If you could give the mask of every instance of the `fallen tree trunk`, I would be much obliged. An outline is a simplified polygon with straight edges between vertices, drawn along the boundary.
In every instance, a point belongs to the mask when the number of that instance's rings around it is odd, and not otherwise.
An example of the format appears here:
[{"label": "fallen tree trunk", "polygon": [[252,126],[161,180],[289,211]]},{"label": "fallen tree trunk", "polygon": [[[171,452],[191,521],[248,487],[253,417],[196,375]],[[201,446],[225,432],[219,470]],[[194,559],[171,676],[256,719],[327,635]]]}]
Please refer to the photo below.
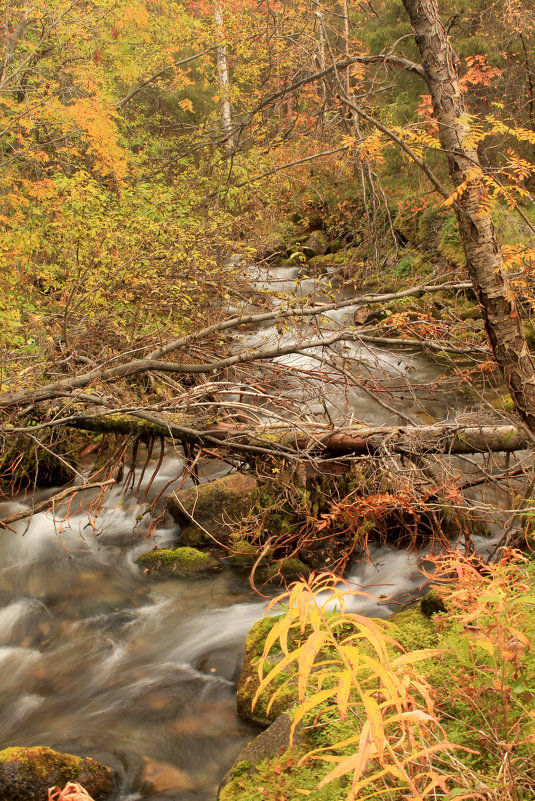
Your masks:
[{"label": "fallen tree trunk", "polygon": [[[29,428],[28,433],[34,434],[36,429],[60,426],[95,432],[144,437],[159,436],[198,446],[254,455],[270,455],[297,460],[316,457],[337,458],[344,456],[429,455],[456,455],[498,452],[509,453],[530,448],[532,444],[529,434],[512,425],[484,425],[440,424],[428,426],[413,426],[375,427],[359,426],[337,430],[311,426],[274,425],[254,428],[245,424],[221,423],[201,429],[164,419],[158,415],[140,411],[117,414],[76,415]],[[3,427],[3,433],[24,434],[25,428]]]}]

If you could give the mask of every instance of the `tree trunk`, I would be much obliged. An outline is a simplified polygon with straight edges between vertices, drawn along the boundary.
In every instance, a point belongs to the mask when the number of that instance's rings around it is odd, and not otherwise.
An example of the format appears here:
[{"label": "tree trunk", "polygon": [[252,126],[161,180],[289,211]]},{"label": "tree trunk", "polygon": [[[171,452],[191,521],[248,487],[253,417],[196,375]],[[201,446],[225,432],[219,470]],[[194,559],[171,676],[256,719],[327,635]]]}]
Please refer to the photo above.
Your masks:
[{"label": "tree trunk", "polygon": [[511,425],[464,426],[457,424],[447,424],[428,426],[369,427],[365,426],[340,431],[310,427],[310,431],[304,431],[303,427],[275,426],[252,428],[244,424],[222,423],[201,430],[185,424],[177,424],[153,414],[139,412],[135,415],[122,414],[97,416],[72,416],[65,421],[65,427],[108,433],[171,437],[179,441],[212,448],[216,446],[227,450],[261,455],[263,453],[304,460],[316,457],[407,455],[419,456],[472,454],[495,452],[512,452],[530,448],[530,439],[523,431]]},{"label": "tree trunk", "polygon": [[[226,46],[220,44],[216,49],[216,57],[218,76],[221,94],[221,117],[225,148],[230,155],[234,152],[235,144],[233,130],[231,106],[229,94],[230,84]],[[214,5],[214,17],[217,40],[223,38],[225,32],[224,27],[223,10],[221,0],[215,0]]]},{"label": "tree trunk", "polygon": [[[531,431],[535,431],[535,367],[525,339],[520,311],[509,280],[490,214],[485,209],[486,190],[482,181],[475,178],[458,197],[455,204],[469,274],[481,307],[487,333],[496,359],[515,404],[515,409]],[[459,60],[440,21],[437,0],[403,0],[403,4],[409,16],[421,57],[426,81],[432,100],[434,113],[438,123],[440,143],[448,159],[450,176],[456,189],[464,182],[466,172],[480,166],[477,150],[463,147],[463,141],[470,131],[463,95],[459,87],[458,76]]]}]

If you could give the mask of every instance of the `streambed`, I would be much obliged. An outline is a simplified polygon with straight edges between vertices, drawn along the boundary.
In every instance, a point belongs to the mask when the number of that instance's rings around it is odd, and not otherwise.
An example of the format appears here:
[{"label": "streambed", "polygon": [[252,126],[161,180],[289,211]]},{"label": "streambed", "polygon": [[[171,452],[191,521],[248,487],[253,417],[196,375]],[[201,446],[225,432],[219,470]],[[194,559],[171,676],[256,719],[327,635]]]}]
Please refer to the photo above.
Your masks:
[{"label": "streambed", "polygon": [[[151,579],[134,561],[147,547],[146,542],[118,543],[117,531],[131,532],[138,509],[134,504],[125,512],[119,491],[113,492],[100,516],[96,534],[87,528],[87,517],[74,517],[59,531],[46,513],[34,515],[26,531],[24,521],[16,524],[21,535],[0,531],[0,748],[17,745],[47,745],[61,751],[87,754],[113,767],[120,780],[120,800],[213,801],[220,780],[242,746],[256,734],[256,730],[239,719],[235,710],[235,685],[239,675],[244,637],[253,622],[262,615],[265,603],[251,593],[246,582],[227,571],[215,577],[187,579]],[[416,556],[386,548],[376,548],[371,561],[355,567],[351,579],[379,600],[360,598],[354,602],[362,613],[387,616],[391,608],[378,596],[385,595],[408,599],[406,593],[416,592],[421,582]],[[158,533],[162,543],[174,540],[174,532],[163,530]],[[2,517],[18,508],[18,503],[1,504]],[[149,781],[161,792],[148,792]]]},{"label": "streambed", "polygon": [[[119,488],[107,494],[105,504],[91,525],[86,513],[71,513],[68,522],[54,522],[49,512],[15,524],[16,533],[0,530],[0,748],[18,745],[47,745],[61,751],[90,755],[112,767],[119,778],[118,799],[126,801],[214,801],[219,782],[241,748],[257,731],[236,716],[235,692],[246,632],[263,611],[266,603],[253,595],[246,580],[227,570],[213,578],[157,579],[144,573],[134,560],[149,546],[176,543],[176,528],[161,528],[150,545],[132,534],[140,508],[132,494],[124,496]],[[442,368],[419,353],[400,354],[357,344],[349,346],[362,362],[362,375],[367,378],[375,371],[387,376],[396,391],[395,407],[418,418],[448,419],[458,410],[474,404],[455,379],[435,388]],[[386,617],[396,606],[419,592],[422,583],[417,554],[375,546],[368,562],[354,565],[349,579],[373,597],[355,599],[354,605],[361,613]],[[326,397],[332,419],[350,410],[356,420],[393,425],[399,421],[365,391],[354,388],[332,386]],[[271,326],[246,336],[249,347],[261,342],[290,341],[296,334]],[[179,471],[178,456],[165,462],[152,490],[153,494]],[[484,551],[500,536],[503,521],[498,510],[489,524],[491,539],[476,538],[476,544]],[[279,358],[280,364],[316,370],[318,361],[305,354]],[[495,507],[506,506],[509,499],[492,488],[478,490]],[[30,503],[29,497],[0,504],[1,518]],[[324,324],[327,331],[347,320],[351,310],[332,313]],[[416,379],[429,390],[416,399],[410,385]],[[216,475],[213,463],[204,463],[204,481]],[[317,397],[306,398],[310,413],[317,410]]]}]

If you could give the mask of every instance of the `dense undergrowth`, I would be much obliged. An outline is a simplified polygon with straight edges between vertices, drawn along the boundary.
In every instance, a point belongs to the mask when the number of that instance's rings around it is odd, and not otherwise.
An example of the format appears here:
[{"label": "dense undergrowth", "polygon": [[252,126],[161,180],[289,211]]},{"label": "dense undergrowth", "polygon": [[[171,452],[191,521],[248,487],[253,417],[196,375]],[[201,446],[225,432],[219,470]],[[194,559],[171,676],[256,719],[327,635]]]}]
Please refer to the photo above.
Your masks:
[{"label": "dense undergrowth", "polygon": [[282,617],[265,621],[255,633],[258,657],[246,670],[252,677],[257,670],[259,678],[248,693],[249,702],[260,703],[269,719],[270,703],[277,712],[289,707],[296,740],[283,752],[274,753],[256,764],[238,762],[220,795],[221,801],[262,798],[272,801],[308,797],[324,801],[348,799],[459,798],[528,800],[535,792],[531,767],[534,753],[533,688],[535,661],[531,646],[535,629],[534,566],[517,552],[510,552],[492,566],[452,554],[436,561],[434,595],[385,621],[369,620],[349,611],[351,596],[329,576],[319,576],[315,582],[298,584],[274,602],[287,605]]}]

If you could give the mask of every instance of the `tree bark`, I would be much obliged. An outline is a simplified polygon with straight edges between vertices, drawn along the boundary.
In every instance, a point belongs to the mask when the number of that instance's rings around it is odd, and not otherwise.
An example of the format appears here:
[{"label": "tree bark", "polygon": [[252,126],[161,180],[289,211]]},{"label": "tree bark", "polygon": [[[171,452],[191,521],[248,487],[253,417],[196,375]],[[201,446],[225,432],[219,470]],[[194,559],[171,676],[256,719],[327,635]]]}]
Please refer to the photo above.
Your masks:
[{"label": "tree bark", "polygon": [[[232,114],[230,100],[230,83],[228,66],[227,51],[225,45],[218,45],[216,49],[216,59],[219,83],[221,94],[221,117],[225,148],[229,154],[233,154],[235,147],[235,138],[233,132]],[[224,36],[225,31],[224,26],[223,9],[221,0],[215,0],[214,5],[214,19],[217,39],[221,40]]]},{"label": "tree bark", "polygon": [[[102,433],[130,434],[140,436],[161,436],[212,448],[217,447],[242,453],[278,455],[283,458],[303,459],[319,457],[407,455],[454,455],[499,452],[508,453],[531,448],[531,440],[525,432],[511,425],[491,425],[483,426],[448,424],[430,426],[362,427],[338,430],[315,428],[311,426],[309,432],[302,427],[272,426],[252,428],[246,424],[220,423],[201,430],[186,424],[177,424],[153,414],[140,412],[135,414],[83,415],[74,415],[64,421],[57,420],[57,425]],[[34,426],[29,432],[36,431]]]},{"label": "tree bark", "polygon": [[[469,275],[481,307],[486,330],[496,359],[512,397],[518,414],[531,430],[535,432],[535,366],[525,339],[520,311],[512,289],[490,215],[485,204],[487,193],[482,181],[475,177],[457,198],[455,204]],[[463,141],[470,131],[464,99],[458,80],[459,59],[453,50],[439,16],[438,0],[403,0],[403,4],[409,16],[421,57],[425,78],[432,100],[435,117],[438,123],[441,147],[447,155],[450,175],[455,189],[462,184],[468,171],[480,166],[476,149],[464,147]]]}]

